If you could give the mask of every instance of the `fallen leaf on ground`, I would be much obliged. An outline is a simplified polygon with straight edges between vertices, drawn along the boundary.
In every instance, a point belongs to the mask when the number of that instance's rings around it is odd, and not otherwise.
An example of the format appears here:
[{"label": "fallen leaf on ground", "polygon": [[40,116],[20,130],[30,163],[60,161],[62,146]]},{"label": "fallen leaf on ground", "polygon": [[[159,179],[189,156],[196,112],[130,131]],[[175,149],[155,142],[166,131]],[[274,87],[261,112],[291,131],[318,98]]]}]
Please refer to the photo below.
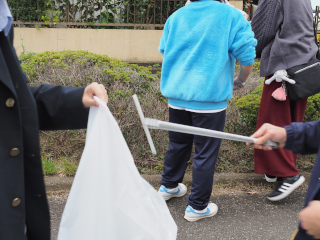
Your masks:
[{"label": "fallen leaf on ground", "polygon": [[250,192],[247,193],[252,195],[258,193],[254,191]]}]

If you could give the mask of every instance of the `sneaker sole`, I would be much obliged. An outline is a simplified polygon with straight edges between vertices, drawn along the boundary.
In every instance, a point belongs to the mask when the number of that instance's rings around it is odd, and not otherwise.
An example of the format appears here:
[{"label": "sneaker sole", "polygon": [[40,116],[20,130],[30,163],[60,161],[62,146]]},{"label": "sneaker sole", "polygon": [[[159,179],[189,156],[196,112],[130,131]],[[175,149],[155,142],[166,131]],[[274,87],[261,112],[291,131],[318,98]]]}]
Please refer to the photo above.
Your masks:
[{"label": "sneaker sole", "polygon": [[281,200],[285,198],[289,195],[297,188],[302,184],[303,184],[305,180],[306,179],[302,176],[301,175],[297,182],[294,183],[288,191],[277,196],[273,197],[268,197],[266,198],[270,200],[271,201],[277,201]]},{"label": "sneaker sole", "polygon": [[270,177],[265,176],[265,180],[268,182],[276,182],[277,181],[277,177],[273,178],[268,178]]},{"label": "sneaker sole", "polygon": [[184,196],[187,192],[187,190],[185,193],[175,194],[165,197],[162,198],[166,201],[174,197],[180,197]]},{"label": "sneaker sole", "polygon": [[194,218],[189,218],[185,216],[184,217],[187,221],[192,222],[205,218],[212,217],[218,212],[218,208],[217,211],[207,215],[201,215],[200,217]]}]

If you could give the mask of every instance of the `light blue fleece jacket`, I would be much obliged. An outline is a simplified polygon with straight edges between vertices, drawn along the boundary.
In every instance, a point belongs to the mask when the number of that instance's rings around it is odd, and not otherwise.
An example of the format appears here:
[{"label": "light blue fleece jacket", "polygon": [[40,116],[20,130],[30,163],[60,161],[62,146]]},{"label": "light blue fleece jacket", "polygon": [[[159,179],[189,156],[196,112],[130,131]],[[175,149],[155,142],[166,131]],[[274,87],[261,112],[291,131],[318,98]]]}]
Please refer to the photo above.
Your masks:
[{"label": "light blue fleece jacket", "polygon": [[190,3],[186,6],[181,8],[171,15],[166,21],[158,50],[163,54],[163,58],[161,78],[161,93],[168,98],[169,103],[174,106],[198,110],[210,110],[227,108],[227,100],[232,99],[235,62],[236,59],[240,61],[242,65],[247,66],[254,64],[256,41],[250,25],[239,10],[231,6],[212,0],[201,0]]}]

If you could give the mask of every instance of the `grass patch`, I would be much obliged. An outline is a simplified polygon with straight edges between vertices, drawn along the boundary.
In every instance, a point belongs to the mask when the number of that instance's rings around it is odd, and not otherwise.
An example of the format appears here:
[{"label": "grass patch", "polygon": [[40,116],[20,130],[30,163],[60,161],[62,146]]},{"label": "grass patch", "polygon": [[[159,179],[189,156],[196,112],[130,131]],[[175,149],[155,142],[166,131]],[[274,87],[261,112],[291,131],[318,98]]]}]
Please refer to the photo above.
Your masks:
[{"label": "grass patch", "polygon": [[62,172],[67,176],[75,176],[78,166],[78,163],[77,162],[71,161],[67,159],[63,159],[62,162]]},{"label": "grass patch", "polygon": [[52,159],[51,155],[49,154],[50,155],[42,156],[41,161],[42,159],[42,166],[44,175],[55,175],[57,172],[56,162]]}]

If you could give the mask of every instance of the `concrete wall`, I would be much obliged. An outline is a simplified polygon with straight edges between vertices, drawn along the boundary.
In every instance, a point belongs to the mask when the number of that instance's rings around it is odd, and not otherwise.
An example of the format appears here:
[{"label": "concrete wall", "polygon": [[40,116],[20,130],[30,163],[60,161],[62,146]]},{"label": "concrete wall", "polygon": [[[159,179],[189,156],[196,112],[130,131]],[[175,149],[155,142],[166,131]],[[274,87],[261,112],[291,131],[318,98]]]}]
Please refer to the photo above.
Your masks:
[{"label": "concrete wall", "polygon": [[129,30],[107,29],[101,29],[97,30],[93,29],[50,28],[42,28],[38,30],[34,28],[15,28],[15,37],[14,44],[18,55],[23,51],[21,38],[23,38],[23,44],[25,51],[36,52],[36,53],[53,50],[53,51],[72,50],[86,50],[93,53],[105,54],[123,61],[134,63],[142,62],[149,63],[162,62],[162,56],[157,50],[162,33],[162,31],[150,30]]},{"label": "concrete wall", "polygon": [[[23,50],[22,44],[24,46],[24,50],[37,53],[51,50],[55,51],[70,50],[86,50],[93,53],[104,54],[126,62],[135,63],[158,63],[162,62],[162,55],[157,51],[162,33],[162,30],[130,30],[108,29],[82,29],[60,28],[41,28],[38,30],[34,28],[17,28],[15,30],[15,36],[14,45],[19,56]],[[243,3],[242,1],[230,1],[230,3],[239,9],[242,9]]]},{"label": "concrete wall", "polygon": [[240,10],[243,10],[243,1],[241,0],[230,0],[229,3]]}]

